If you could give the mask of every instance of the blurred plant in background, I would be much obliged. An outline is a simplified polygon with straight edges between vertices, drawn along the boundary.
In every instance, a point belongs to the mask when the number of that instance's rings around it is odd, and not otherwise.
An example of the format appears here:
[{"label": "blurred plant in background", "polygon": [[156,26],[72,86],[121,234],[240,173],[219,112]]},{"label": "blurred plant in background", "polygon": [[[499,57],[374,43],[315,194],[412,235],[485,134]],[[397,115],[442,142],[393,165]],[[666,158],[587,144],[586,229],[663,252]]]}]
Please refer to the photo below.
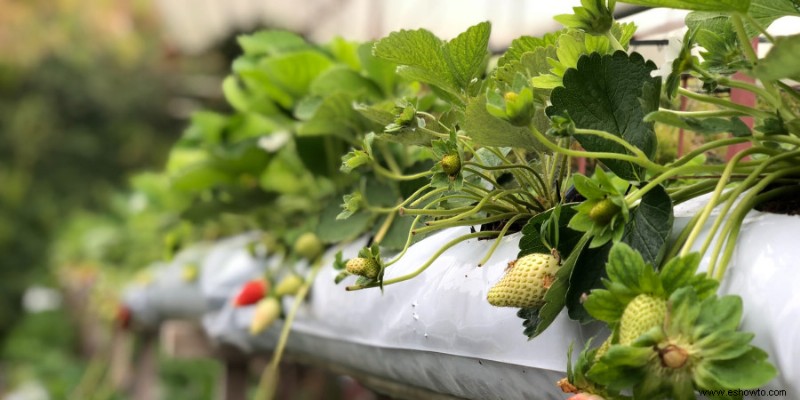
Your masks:
[{"label": "blurred plant in background", "polygon": [[[137,267],[160,256],[159,228],[170,224],[144,209],[160,206],[155,198],[139,199],[120,194],[133,172],[161,166],[185,123],[181,118],[194,103],[213,108],[219,81],[199,100],[196,83],[189,82],[186,72],[216,75],[226,66],[225,55],[206,55],[200,62],[165,51],[151,1],[76,0],[38,1],[0,2],[0,140],[0,280],[0,377],[0,396],[8,387],[36,378],[53,398],[66,398],[81,377],[84,365],[80,358],[84,345],[76,321],[61,308],[31,313],[23,311],[23,293],[33,284],[58,286],[57,278],[48,265],[68,265],[88,280],[95,279],[98,267]],[[123,246],[148,242],[141,252],[122,252]],[[142,176],[133,185],[151,186],[159,184]],[[97,260],[97,265],[70,265],[76,260]],[[51,245],[56,236],[63,240]]]}]

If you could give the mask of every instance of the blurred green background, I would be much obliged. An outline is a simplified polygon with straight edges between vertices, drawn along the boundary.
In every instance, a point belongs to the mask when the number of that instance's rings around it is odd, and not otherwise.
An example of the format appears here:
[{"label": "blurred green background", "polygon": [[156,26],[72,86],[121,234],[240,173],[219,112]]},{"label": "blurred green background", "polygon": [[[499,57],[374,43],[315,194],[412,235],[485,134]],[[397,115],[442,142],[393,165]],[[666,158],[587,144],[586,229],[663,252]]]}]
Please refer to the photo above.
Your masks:
[{"label": "blurred green background", "polygon": [[[13,390],[28,390],[32,399],[42,388],[54,399],[66,398],[84,374],[87,365],[85,334],[63,306],[29,313],[23,309],[25,290],[33,285],[55,288],[60,285],[57,265],[77,258],[117,261],[120,268],[132,268],[137,261],[115,257],[114,250],[133,238],[114,236],[122,220],[114,206],[125,199],[122,194],[135,170],[161,169],[170,146],[179,136],[192,108],[222,108],[221,95],[217,95],[219,81],[209,90],[198,89],[196,76],[221,78],[227,69],[231,44],[221,43],[218,49],[189,57],[176,53],[164,41],[151,1],[70,0],[0,1],[0,192],[0,399]],[[166,362],[162,366],[162,380],[182,386],[191,381],[197,388],[214,384],[216,366],[212,364],[178,368]],[[97,248],[88,250],[81,239],[95,233]],[[92,278],[92,266],[77,270]],[[201,390],[209,396],[214,390]]]}]

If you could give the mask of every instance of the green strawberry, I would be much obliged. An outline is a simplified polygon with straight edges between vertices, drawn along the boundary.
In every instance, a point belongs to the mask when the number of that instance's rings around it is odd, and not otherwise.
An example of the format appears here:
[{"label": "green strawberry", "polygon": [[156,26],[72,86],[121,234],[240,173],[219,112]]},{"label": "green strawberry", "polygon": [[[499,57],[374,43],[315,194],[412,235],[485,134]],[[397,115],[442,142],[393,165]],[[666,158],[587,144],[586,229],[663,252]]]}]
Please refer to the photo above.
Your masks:
[{"label": "green strawberry", "polygon": [[594,357],[594,361],[596,361],[599,359],[607,352],[611,345],[611,337],[609,337],[599,346],[596,352]]},{"label": "green strawberry", "polygon": [[299,237],[295,242],[294,247],[294,252],[298,255],[309,260],[314,260],[321,254],[324,249],[324,245],[314,233],[310,232],[306,232]]},{"label": "green strawberry", "polygon": [[461,169],[461,162],[459,154],[447,154],[442,158],[441,163],[444,173],[451,177],[457,176]]},{"label": "green strawberry", "polygon": [[545,294],[555,279],[555,275],[559,267],[559,259],[550,254],[537,253],[528,255],[510,263],[506,273],[501,280],[490,289],[487,298],[488,302],[495,306],[502,307],[533,308],[543,305]]},{"label": "green strawberry", "polygon": [[666,314],[666,300],[646,294],[640,294],[631,301],[626,307],[620,320],[620,344],[625,345],[629,345],[643,334],[655,326],[663,324]]},{"label": "green strawberry", "polygon": [[287,295],[292,296],[296,294],[304,282],[303,278],[295,274],[291,274],[282,279],[275,287],[275,296],[280,297]]},{"label": "green strawberry", "polygon": [[607,225],[612,219],[616,215],[620,212],[621,208],[609,198],[607,198],[600,201],[593,206],[589,212],[589,218],[593,221],[601,225]]},{"label": "green strawberry", "polygon": [[356,275],[363,276],[367,278],[376,279],[380,271],[380,266],[376,260],[371,258],[356,257],[347,261],[345,267],[347,272]]}]

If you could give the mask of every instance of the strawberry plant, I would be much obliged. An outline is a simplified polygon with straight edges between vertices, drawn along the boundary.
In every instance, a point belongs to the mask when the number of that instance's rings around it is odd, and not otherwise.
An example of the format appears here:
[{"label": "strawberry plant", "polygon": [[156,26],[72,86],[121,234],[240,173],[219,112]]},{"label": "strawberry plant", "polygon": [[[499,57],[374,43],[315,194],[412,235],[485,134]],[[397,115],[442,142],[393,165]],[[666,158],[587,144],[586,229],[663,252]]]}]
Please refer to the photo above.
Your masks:
[{"label": "strawberry plant", "polygon": [[[270,254],[284,254],[280,269],[245,287],[235,304],[258,304],[251,332],[257,335],[282,316],[287,320],[271,364],[261,381],[259,397],[269,393],[294,315],[322,265],[326,246],[368,236],[370,242],[352,259],[335,256],[336,282],[348,281],[346,290],[381,289],[416,278],[454,245],[473,239],[494,240],[476,267],[487,264],[503,237],[521,231],[518,256],[486,298],[491,305],[518,308],[523,334],[532,339],[544,332],[562,311],[579,322],[602,321],[611,336],[597,347],[587,344],[560,387],[588,398],[692,398],[695,390],[753,388],[768,382],[776,373],[763,351],[751,345],[752,335],[738,331],[743,305],[737,296],[716,296],[746,213],[760,203],[796,192],[800,175],[800,95],[782,80],[800,78],[800,70],[792,59],[800,50],[800,36],[772,37],[766,29],[778,17],[800,14],[798,3],[786,0],[634,0],[627,3],[689,10],[686,36],[666,78],[656,76],[658,66],[628,48],[637,27],[614,21],[614,0],[583,0],[573,13],[556,17],[565,28],[539,38],[526,36],[516,39],[488,71],[490,23],[477,24],[451,40],[443,40],[423,29],[397,31],[373,43],[358,44],[336,39],[320,47],[286,32],[264,32],[239,38],[244,51],[222,86],[233,111],[228,115],[200,112],[173,150],[164,175],[140,178],[139,189],[162,201],[169,252],[187,240],[258,228],[266,231],[261,242]],[[677,127],[704,135],[731,133],[732,137],[712,140],[667,164],[656,162],[656,123]],[[454,227],[470,227],[404,276],[390,270],[420,238]],[[708,204],[671,240],[675,205],[704,194]],[[703,153],[745,143],[751,145],[723,165],[698,162]],[[759,98],[758,107],[738,104],[716,94],[719,89],[745,90]],[[572,173],[572,161],[578,156],[598,162],[592,176]],[[759,59],[749,44],[759,34],[774,45],[767,56]],[[679,97],[706,104],[707,111],[675,111]],[[677,85],[686,73],[702,82],[701,93]],[[296,296],[292,309],[282,314],[278,297]],[[759,79],[759,85],[732,76],[737,72]],[[704,255],[711,260],[707,270],[698,270]],[[700,241],[701,231],[710,224],[710,234]],[[743,121],[749,117],[757,122],[752,128]]]}]

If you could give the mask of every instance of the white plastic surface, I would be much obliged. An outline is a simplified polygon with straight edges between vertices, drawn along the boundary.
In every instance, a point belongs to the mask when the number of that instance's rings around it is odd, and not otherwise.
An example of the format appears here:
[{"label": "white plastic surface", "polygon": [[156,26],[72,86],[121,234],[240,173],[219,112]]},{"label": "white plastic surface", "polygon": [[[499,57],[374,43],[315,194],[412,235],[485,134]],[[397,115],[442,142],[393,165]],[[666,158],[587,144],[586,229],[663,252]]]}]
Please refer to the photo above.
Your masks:
[{"label": "white plastic surface", "polygon": [[258,240],[260,234],[256,232],[251,232],[222,240],[213,245],[202,264],[199,280],[201,290],[209,308],[216,309],[223,307],[227,299],[247,281],[262,276],[266,268],[268,261],[265,254],[260,254],[255,258],[247,248],[248,244]]},{"label": "white plastic surface", "polygon": [[[719,294],[739,294],[743,301],[743,319],[741,329],[755,334],[753,344],[768,352],[770,361],[777,367],[780,375],[766,386],[765,390],[786,390],[788,395],[785,399],[800,399],[800,290],[800,217],[750,211],[743,224],[732,258],[720,287]],[[680,205],[675,209],[676,223],[682,226],[708,202],[705,196]],[[713,217],[694,245],[692,250],[698,250],[707,236]],[[710,258],[707,252],[701,264],[700,270],[707,270]],[[716,210],[712,215],[717,216]]]},{"label": "white plastic surface", "polygon": [[[338,286],[332,282],[337,272],[330,267],[337,248],[326,252],[324,266],[311,290],[309,303],[301,307],[288,342],[288,351],[310,354],[357,369],[431,390],[467,398],[565,398],[552,383],[564,374],[567,347],[574,341],[579,349],[592,332],[561,315],[543,335],[529,342],[525,339],[516,310],[491,307],[485,300],[487,289],[500,278],[507,263],[515,258],[520,234],[505,238],[488,264],[482,268],[476,265],[492,242],[472,240],[462,243],[447,251],[427,270],[411,280],[386,287],[383,295],[377,288],[348,293],[343,288],[352,282],[352,277]],[[745,220],[733,259],[720,289],[720,294],[739,294],[744,302],[743,330],[755,333],[754,344],[768,352],[780,375],[766,386],[766,390],[787,390],[787,399],[800,399],[800,293],[795,289],[800,283],[800,242],[800,217],[795,217],[753,212]],[[252,338],[247,332],[253,307],[234,309],[228,305],[215,313],[206,315],[204,323],[210,335],[221,342],[233,344],[247,351],[266,351],[274,347],[281,325],[277,324],[261,335]],[[413,246],[402,260],[387,270],[387,279],[414,271],[444,244],[470,230],[454,228],[430,237]],[[699,198],[676,207],[675,233],[706,204],[707,198]],[[342,247],[345,258],[354,257],[366,241],[360,240]],[[288,310],[293,299],[285,299],[284,310]],[[706,268],[710,256],[706,256],[700,269]],[[706,237],[704,231],[696,246]]]},{"label": "white plastic surface", "polygon": [[[352,283],[352,277],[338,285],[333,282],[337,272],[328,266],[320,273],[313,287],[310,312],[299,317],[295,323],[295,329],[330,338],[346,338],[350,342],[377,347],[429,351],[476,358],[550,370],[563,370],[566,365],[566,350],[571,342],[582,343],[585,339],[577,322],[570,321],[563,312],[542,335],[529,342],[522,332],[522,320],[516,316],[517,309],[492,307],[485,299],[489,288],[501,278],[509,261],[516,259],[520,234],[514,234],[504,238],[489,262],[481,268],[477,265],[494,241],[473,239],[461,243],[448,250],[430,267],[413,279],[385,287],[383,293],[376,288],[346,293],[345,286]],[[449,229],[416,243],[401,260],[387,269],[385,278],[389,279],[413,272],[446,243],[471,231],[466,227]],[[344,258],[355,257],[364,243],[360,242],[344,247]]]},{"label": "white plastic surface", "polygon": [[153,276],[152,280],[145,284],[137,283],[124,290],[123,301],[131,311],[134,322],[139,326],[148,327],[154,327],[165,319],[174,318],[199,318],[206,310],[206,303],[196,282],[186,282],[183,277],[185,267],[192,264],[198,266],[203,261],[210,246],[208,243],[199,243],[181,251],[168,263],[158,262],[153,264],[148,268]]},{"label": "white plastic surface", "polygon": [[[491,307],[485,299],[489,287],[501,277],[508,262],[516,258],[520,234],[506,237],[485,267],[476,266],[493,242],[472,240],[460,244],[446,252],[427,270],[412,280],[386,287],[383,294],[378,288],[346,293],[345,287],[353,278],[336,286],[332,280],[338,272],[331,267],[337,248],[327,252],[320,272],[310,294],[310,302],[302,307],[295,321],[288,345],[288,351],[310,354],[360,370],[430,390],[466,398],[485,399],[512,399],[516,398],[561,399],[565,397],[554,383],[564,375],[567,348],[572,341],[581,346],[586,336],[579,324],[569,320],[562,314],[544,334],[530,342],[522,333],[522,320],[516,316],[516,309]],[[245,351],[268,351],[274,347],[280,328],[279,323],[257,337],[251,337],[247,331],[253,307],[233,308],[228,301],[223,308],[204,317],[203,322],[209,336],[221,343],[232,344]],[[403,259],[387,270],[387,279],[413,271],[446,242],[468,232],[469,228],[454,228],[430,237],[414,245]],[[355,257],[365,243],[363,239],[341,247],[345,258]],[[288,311],[294,299],[284,300],[284,310]]]}]

